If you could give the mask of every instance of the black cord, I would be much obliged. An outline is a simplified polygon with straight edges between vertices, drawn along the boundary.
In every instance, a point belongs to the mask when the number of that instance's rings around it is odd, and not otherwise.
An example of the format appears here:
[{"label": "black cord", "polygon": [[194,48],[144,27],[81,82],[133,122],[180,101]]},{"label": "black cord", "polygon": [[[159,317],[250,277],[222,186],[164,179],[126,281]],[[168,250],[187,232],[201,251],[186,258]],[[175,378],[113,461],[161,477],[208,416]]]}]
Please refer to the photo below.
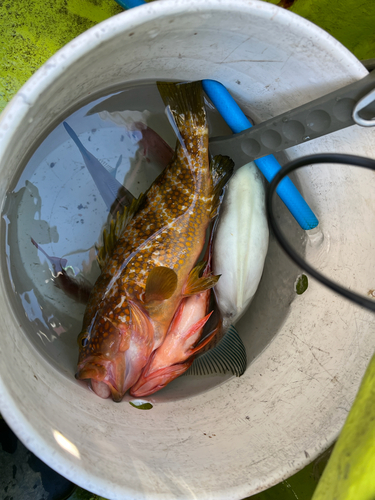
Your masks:
[{"label": "black cord", "polygon": [[[321,154],[309,155],[293,161],[284,166],[276,175],[269,186],[267,194],[266,204],[270,224],[280,245],[293,261],[314,278],[332,290],[359,305],[375,312],[375,301],[368,299],[341,286],[327,278],[313,268],[292,248],[284,237],[276,220],[272,204],[273,196],[280,181],[286,176],[292,172],[300,168],[316,164],[336,164],[347,165],[365,168],[375,171],[375,160],[354,155],[338,154],[330,154]],[[375,227],[371,229],[375,232]],[[370,258],[374,257],[371,254]]]}]

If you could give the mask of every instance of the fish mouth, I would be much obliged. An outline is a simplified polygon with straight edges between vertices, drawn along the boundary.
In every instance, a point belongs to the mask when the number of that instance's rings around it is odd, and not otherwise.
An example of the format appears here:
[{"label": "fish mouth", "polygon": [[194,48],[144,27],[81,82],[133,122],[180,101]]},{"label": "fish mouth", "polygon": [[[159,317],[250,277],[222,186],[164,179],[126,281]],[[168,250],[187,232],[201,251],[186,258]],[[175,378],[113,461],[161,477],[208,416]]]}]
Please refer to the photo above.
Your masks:
[{"label": "fish mouth", "polygon": [[107,371],[106,367],[101,364],[93,362],[89,363],[85,362],[82,366],[77,372],[74,377],[78,380],[93,379],[98,381],[103,381],[107,375]]},{"label": "fish mouth", "polygon": [[85,362],[81,368],[80,367],[74,377],[78,380],[87,380],[90,382],[91,388],[95,394],[104,399],[111,397],[114,402],[121,402],[126,391],[120,391],[113,376],[112,377],[110,366],[107,367],[100,363],[92,361],[90,362]]}]

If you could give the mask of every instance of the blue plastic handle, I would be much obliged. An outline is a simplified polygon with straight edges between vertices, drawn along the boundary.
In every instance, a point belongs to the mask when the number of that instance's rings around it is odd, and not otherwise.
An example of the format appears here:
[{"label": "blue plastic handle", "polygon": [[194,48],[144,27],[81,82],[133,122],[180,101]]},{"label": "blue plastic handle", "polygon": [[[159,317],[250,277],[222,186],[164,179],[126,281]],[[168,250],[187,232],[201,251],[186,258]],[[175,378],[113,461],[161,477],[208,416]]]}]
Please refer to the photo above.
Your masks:
[{"label": "blue plastic handle", "polygon": [[[253,126],[252,125],[228,91],[221,83],[213,80],[203,80],[203,87],[206,93],[213,103],[216,108],[234,133],[239,133]],[[285,178],[280,183],[276,190],[278,194],[298,223],[305,230],[312,229],[318,225],[319,221],[299,192],[293,183],[289,178]],[[270,182],[276,174],[282,168],[273,155],[269,155],[255,160],[255,163],[266,179]]]},{"label": "blue plastic handle", "polygon": [[146,2],[142,0],[116,0],[116,1],[122,8],[126,9],[130,9],[141,5],[146,4]]}]

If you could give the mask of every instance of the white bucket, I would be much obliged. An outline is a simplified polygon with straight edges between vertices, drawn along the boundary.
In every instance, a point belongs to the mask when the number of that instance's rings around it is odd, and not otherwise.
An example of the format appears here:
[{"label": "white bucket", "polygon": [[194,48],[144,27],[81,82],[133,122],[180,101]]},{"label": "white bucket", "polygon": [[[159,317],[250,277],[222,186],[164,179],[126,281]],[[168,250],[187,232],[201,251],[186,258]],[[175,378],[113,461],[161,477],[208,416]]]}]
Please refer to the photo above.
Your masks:
[{"label": "white bucket", "polygon": [[[188,377],[174,382],[175,388],[156,397],[152,411],[139,411],[125,402],[119,404],[100,399],[74,380],[74,366],[58,366],[30,340],[21,311],[16,307],[6,269],[4,227],[1,233],[2,272],[1,276],[0,409],[6,420],[25,445],[50,466],[84,488],[111,499],[240,499],[273,485],[305,465],[330,444],[340,430],[375,345],[374,317],[312,281],[304,295],[295,296],[292,285],[297,270],[272,240],[259,293],[238,326],[251,362],[243,377],[199,379],[191,393]],[[226,85],[241,106],[262,121],[365,76],[368,72],[345,48],[318,27],[281,8],[255,0],[168,0],[142,6],[103,22],[71,42],[47,62],[18,93],[0,117],[1,201],[5,198],[23,160],[28,157],[39,137],[58,123],[67,112],[89,96],[115,85],[149,79],[197,80],[205,78],[217,80]],[[338,261],[338,275],[344,280],[350,278],[350,269],[339,267],[342,255],[364,262],[356,277],[364,291],[375,287],[371,240],[362,239],[362,248],[357,247],[358,236],[374,226],[374,205],[375,179],[368,174],[360,181],[323,168],[299,175],[304,195],[318,216],[323,229],[327,219],[336,229],[330,233],[332,251],[325,256],[327,264]],[[374,157],[375,132],[353,128],[289,150],[291,158],[314,152],[345,152]],[[351,209],[351,193],[361,192],[363,203]],[[305,249],[314,258],[314,247]],[[319,203],[313,195],[319,192]]]}]

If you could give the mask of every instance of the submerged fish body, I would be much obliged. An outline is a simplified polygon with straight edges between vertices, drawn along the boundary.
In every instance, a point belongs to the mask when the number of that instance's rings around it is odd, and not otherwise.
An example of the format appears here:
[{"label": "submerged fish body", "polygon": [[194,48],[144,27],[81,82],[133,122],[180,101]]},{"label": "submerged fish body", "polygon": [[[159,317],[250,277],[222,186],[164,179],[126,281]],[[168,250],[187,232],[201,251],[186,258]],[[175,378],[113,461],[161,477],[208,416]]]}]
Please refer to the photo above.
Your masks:
[{"label": "submerged fish body", "polygon": [[[173,160],[158,177],[146,194],[135,201],[112,224],[108,234],[104,234],[102,247],[99,253],[101,273],[91,293],[78,341],[80,349],[77,379],[91,379],[93,390],[103,397],[111,395],[115,401],[121,400],[126,391],[136,383],[152,353],[162,345],[173,318],[183,299],[201,293],[215,285],[218,280],[217,276],[200,277],[194,266],[203,248],[208,225],[216,214],[220,192],[233,166],[227,158],[209,165],[208,146],[208,134],[201,84],[160,84],[159,89],[178,126],[182,142],[177,144]],[[211,169],[219,167],[220,175],[213,175]]]},{"label": "submerged fish body", "polygon": [[153,129],[149,127],[145,124],[141,122],[135,122],[134,124],[135,130],[139,131],[142,137],[139,142],[143,149],[143,154],[148,162],[153,162],[157,164],[163,169],[165,165],[169,163],[172,159],[173,155],[173,151],[167,143],[162,139],[160,135],[156,133]]},{"label": "submerged fish body", "polygon": [[[67,122],[62,123],[67,132],[78,148],[81,154],[86,166],[100,193],[102,198],[111,214],[115,216],[117,211],[121,211],[133,201],[134,197],[127,188],[117,181],[113,174],[108,171],[96,157],[85,148],[75,132]],[[141,147],[143,156],[150,162],[152,161],[157,164],[161,172],[172,159],[174,152],[166,142],[152,129],[142,122],[134,122],[132,125],[134,132],[128,132],[140,135],[137,139]],[[111,116],[109,113],[105,112],[107,116]]]},{"label": "submerged fish body", "polygon": [[220,373],[231,372],[237,376],[241,376],[246,369],[247,363],[246,349],[234,325],[245,312],[256,292],[262,275],[264,263],[268,248],[269,233],[265,208],[265,192],[262,178],[254,163],[252,162],[238,169],[229,182],[222,202],[212,245],[212,266],[214,274],[220,274],[220,279],[214,289],[215,300],[222,319],[222,324],[219,332],[213,339],[211,343],[201,350],[201,356],[195,360],[188,372],[193,375],[205,375],[213,372]]},{"label": "submerged fish body", "polygon": [[237,322],[246,310],[255,294],[261,278],[268,248],[269,234],[265,204],[265,192],[262,178],[255,164],[252,162],[241,167],[229,181],[220,211],[219,221],[216,229],[213,247],[213,273],[222,275],[214,290],[218,306],[222,314],[224,330]]},{"label": "submerged fish body", "polygon": [[66,269],[67,259],[51,256],[46,253],[44,249],[31,238],[31,242],[39,251],[43,253],[52,265],[52,280],[55,285],[62,290],[68,296],[80,303],[86,304],[88,300],[91,290],[91,284],[81,276],[79,281],[74,276],[74,278],[68,274]]}]

